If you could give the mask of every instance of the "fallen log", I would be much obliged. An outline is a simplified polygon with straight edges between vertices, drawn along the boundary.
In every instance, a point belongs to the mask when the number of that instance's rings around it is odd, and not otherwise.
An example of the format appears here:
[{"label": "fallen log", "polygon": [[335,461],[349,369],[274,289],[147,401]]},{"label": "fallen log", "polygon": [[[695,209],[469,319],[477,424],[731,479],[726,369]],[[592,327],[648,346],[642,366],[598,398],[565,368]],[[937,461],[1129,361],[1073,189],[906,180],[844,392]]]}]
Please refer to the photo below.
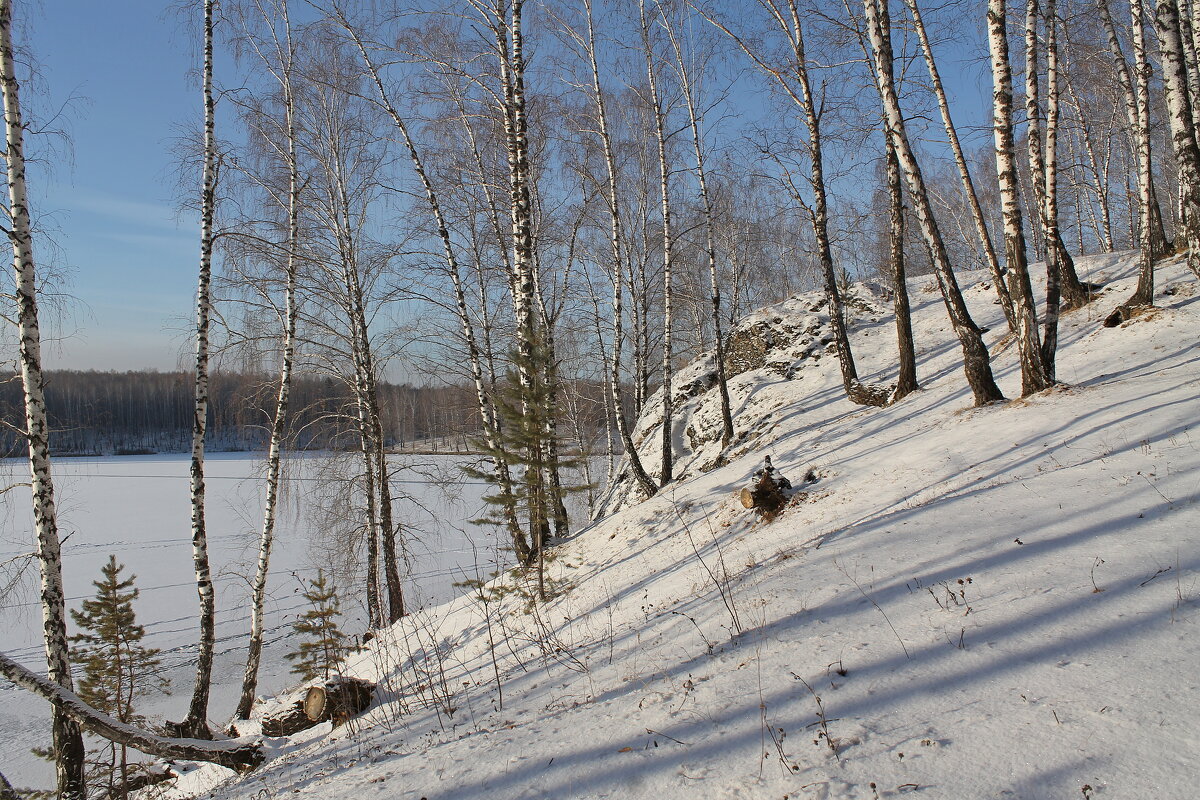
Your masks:
[{"label": "fallen log", "polygon": [[305,690],[300,690],[284,698],[280,708],[263,716],[261,722],[262,733],[267,737],[289,736],[331,719],[335,727],[345,723],[349,718],[362,712],[369,706],[376,686],[371,682],[351,677],[336,676]]},{"label": "fallen log", "polygon": [[348,719],[362,712],[369,706],[374,694],[375,685],[367,681],[349,677],[336,677],[308,689],[303,704],[304,712],[313,724],[327,720],[332,720],[335,727],[345,723]]},{"label": "fallen log", "polygon": [[121,722],[91,707],[72,692],[60,685],[23,667],[4,654],[0,652],[0,674],[20,687],[28,690],[57,705],[85,730],[108,740],[156,757],[214,763],[242,773],[250,772],[263,761],[264,756],[261,743],[253,740],[210,741],[162,737]]}]

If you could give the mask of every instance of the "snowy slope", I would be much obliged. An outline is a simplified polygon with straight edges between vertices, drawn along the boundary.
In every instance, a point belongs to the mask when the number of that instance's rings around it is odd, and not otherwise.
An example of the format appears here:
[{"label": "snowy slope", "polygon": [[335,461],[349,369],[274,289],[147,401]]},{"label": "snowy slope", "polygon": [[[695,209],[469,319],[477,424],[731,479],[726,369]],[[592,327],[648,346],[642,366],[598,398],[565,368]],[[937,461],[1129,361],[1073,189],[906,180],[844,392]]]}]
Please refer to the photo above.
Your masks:
[{"label": "snowy slope", "polygon": [[[590,527],[559,548],[550,569],[563,593],[541,608],[514,593],[485,602],[467,597],[406,619],[351,664],[351,671],[382,682],[382,702],[362,718],[332,732],[327,723],[277,746],[274,759],[246,779],[206,766],[184,778],[178,791],[211,791],[215,797],[423,798],[876,798],[1193,798],[1200,769],[1200,730],[1192,714],[1200,704],[1200,430],[1200,303],[1194,278],[1176,263],[1160,272],[1160,311],[1110,330],[1099,322],[1133,287],[1129,257],[1081,260],[1080,272],[1111,287],[1094,305],[1064,318],[1059,375],[1066,385],[1037,397],[974,409],[959,366],[959,352],[931,280],[912,283],[922,391],[887,409],[855,407],[842,398],[834,358],[822,358],[787,378],[768,367],[739,375],[732,388],[740,422],[768,419],[728,454],[729,464],[700,472]],[[794,482],[811,468],[820,476],[771,524],[742,509],[732,497],[766,452]],[[853,341],[865,381],[887,383],[895,333],[887,316],[854,325]],[[974,315],[986,326],[1000,385],[1011,397],[1020,393],[1013,348],[996,348],[1004,323],[988,289],[976,285],[966,291]]]}]

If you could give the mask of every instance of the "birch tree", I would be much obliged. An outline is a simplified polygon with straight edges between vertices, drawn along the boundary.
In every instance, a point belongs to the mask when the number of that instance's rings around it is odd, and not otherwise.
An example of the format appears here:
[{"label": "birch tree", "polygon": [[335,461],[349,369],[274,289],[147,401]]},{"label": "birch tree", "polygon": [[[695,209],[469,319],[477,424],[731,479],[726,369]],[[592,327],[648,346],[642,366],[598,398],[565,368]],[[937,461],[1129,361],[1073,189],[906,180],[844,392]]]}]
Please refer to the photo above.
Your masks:
[{"label": "birch tree", "polygon": [[1007,16],[1005,0],[989,0],[987,15],[993,86],[993,131],[998,182],[1001,196],[1006,260],[1010,293],[1013,298],[1017,326],[1015,332],[1020,355],[1023,396],[1043,390],[1051,385],[1042,356],[1033,292],[1029,276],[1015,153],[1015,140],[1013,130],[1013,90],[1006,25]]},{"label": "birch tree", "polygon": [[918,0],[905,0],[931,80],[931,86],[936,98],[946,134],[971,212],[971,216],[1002,308],[1011,331],[1016,329],[1013,303],[1004,278],[1004,271],[999,261],[978,197],[951,113],[948,100],[926,31]]},{"label": "birch tree", "polygon": [[1156,0],[1155,20],[1159,44],[1163,75],[1163,82],[1172,142],[1177,164],[1183,233],[1188,247],[1187,264],[1200,278],[1200,149],[1198,149],[1181,31],[1179,9],[1176,0]]},{"label": "birch tree", "polygon": [[194,411],[190,474],[191,512],[193,558],[199,602],[199,640],[197,652],[195,684],[186,718],[176,726],[179,734],[191,738],[212,738],[207,721],[215,638],[215,593],[209,561],[205,515],[204,457],[209,394],[209,378],[208,374],[210,319],[212,311],[212,266],[214,213],[216,200],[217,160],[215,132],[215,96],[213,86],[213,52],[214,0],[205,0],[203,8],[203,42],[202,95],[204,111],[203,164],[201,199],[200,261],[196,305],[195,346]]},{"label": "birch tree", "polygon": [[646,497],[653,496],[659,488],[645,470],[632,440],[630,429],[623,410],[621,383],[621,355],[623,335],[623,246],[624,238],[618,186],[618,172],[612,142],[600,70],[596,54],[596,43],[591,0],[583,0],[587,28],[586,49],[590,67],[596,131],[602,147],[605,167],[605,199],[609,220],[608,232],[613,288],[612,311],[612,351],[609,380],[614,420],[625,451],[625,458],[635,479]]},{"label": "birch tree", "polygon": [[[2,84],[5,127],[5,160],[8,188],[8,237],[12,247],[21,380],[24,399],[24,426],[31,480],[31,495],[41,577],[43,630],[49,685],[68,694],[73,688],[67,634],[61,556],[49,444],[49,432],[44,395],[38,303],[37,270],[34,257],[32,225],[26,183],[24,133],[14,55],[12,0],[0,0],[0,80]],[[67,703],[58,698],[52,704],[52,740],[56,761],[56,784],[59,797],[68,800],[83,800],[86,792],[84,769],[85,750],[78,721],[70,714]]]},{"label": "birch tree", "polygon": [[286,427],[295,357],[298,310],[298,274],[300,266],[300,243],[301,183],[297,137],[294,73],[296,49],[287,0],[279,0],[278,6],[270,12],[259,6],[267,32],[262,40],[249,30],[245,31],[248,42],[266,71],[278,85],[283,117],[281,130],[272,130],[273,126],[260,118],[267,128],[262,139],[271,148],[287,174],[286,196],[278,198],[286,213],[286,231],[283,250],[285,284],[278,388],[268,444],[266,490],[256,570],[252,585],[250,633],[247,658],[236,715],[240,719],[249,719],[257,688],[264,633],[264,604],[274,537],[281,478],[282,448]]},{"label": "birch tree", "polygon": [[960,342],[963,355],[965,376],[978,406],[1004,398],[992,375],[989,355],[978,327],[970,316],[949,260],[949,256],[930,202],[922,171],[909,142],[903,115],[895,88],[894,59],[889,25],[885,25],[880,0],[864,0],[865,17],[884,114],[886,134],[892,141],[934,265],[934,269],[950,321]]},{"label": "birch tree", "polygon": [[[828,190],[824,160],[821,100],[815,95],[809,72],[802,15],[796,0],[757,0],[768,18],[770,26],[786,39],[788,63],[786,68],[775,67],[767,62],[764,55],[745,38],[735,34],[731,28],[711,14],[702,12],[707,19],[727,35],[761,72],[771,77],[784,93],[801,110],[806,134],[805,148],[809,159],[812,206],[806,209],[812,226],[835,346],[838,356],[844,392],[855,403],[880,406],[887,403],[887,393],[872,387],[866,387],[859,380],[846,328],[844,307],[838,287],[830,233],[830,216]],[[800,193],[790,178],[786,178],[794,198],[803,204]]]}]

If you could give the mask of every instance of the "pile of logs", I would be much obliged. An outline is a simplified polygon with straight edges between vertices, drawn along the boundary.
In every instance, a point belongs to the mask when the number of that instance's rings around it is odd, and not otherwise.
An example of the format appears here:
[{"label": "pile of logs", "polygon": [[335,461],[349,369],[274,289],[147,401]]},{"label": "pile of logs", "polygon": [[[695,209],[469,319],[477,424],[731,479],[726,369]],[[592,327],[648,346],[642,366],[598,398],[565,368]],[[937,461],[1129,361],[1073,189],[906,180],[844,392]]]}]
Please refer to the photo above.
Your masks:
[{"label": "pile of logs", "polygon": [[368,708],[374,695],[375,685],[371,682],[355,678],[336,676],[295,695],[295,699],[279,710],[263,716],[261,723],[263,735],[272,737],[289,736],[331,719],[335,728]]}]

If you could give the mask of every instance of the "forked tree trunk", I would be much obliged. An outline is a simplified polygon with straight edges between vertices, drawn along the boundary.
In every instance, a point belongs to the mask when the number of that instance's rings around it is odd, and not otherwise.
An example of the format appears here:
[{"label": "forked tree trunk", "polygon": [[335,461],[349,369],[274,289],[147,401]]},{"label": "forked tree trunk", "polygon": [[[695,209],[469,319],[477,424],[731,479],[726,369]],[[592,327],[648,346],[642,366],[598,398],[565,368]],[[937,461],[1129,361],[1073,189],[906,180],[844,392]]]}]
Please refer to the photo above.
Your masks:
[{"label": "forked tree trunk", "polygon": [[987,226],[951,114],[948,101],[926,32],[920,10],[918,0],[904,0],[911,15],[938,104],[946,133],[970,208],[973,222],[991,274],[1000,303],[1011,331],[1016,331],[1015,310],[991,236]]},{"label": "forked tree trunk", "polygon": [[[78,730],[80,726],[92,734],[150,755],[165,758],[214,763],[242,773],[250,772],[261,763],[264,756],[260,742],[242,739],[217,742],[184,738],[166,738],[152,734],[122,722],[87,705],[65,686],[31,672],[0,652],[0,674],[18,686],[34,693],[51,702],[55,709],[67,715]],[[84,795],[82,782],[78,790],[69,794],[59,793],[61,797],[82,799]]]},{"label": "forked tree trunk", "polygon": [[1177,0],[1156,0],[1156,25],[1160,47],[1164,86],[1173,145],[1177,163],[1183,232],[1188,246],[1187,264],[1200,277],[1200,160],[1192,114],[1192,104],[1188,91],[1187,73],[1183,50]]},{"label": "forked tree trunk", "polygon": [[282,447],[286,424],[294,360],[298,310],[297,287],[299,266],[300,204],[301,179],[299,172],[292,69],[295,50],[286,0],[281,0],[280,9],[284,30],[283,42],[277,41],[278,66],[267,65],[279,80],[284,105],[287,167],[288,171],[288,214],[285,299],[278,393],[268,448],[266,492],[258,558],[252,588],[251,625],[247,660],[236,715],[239,719],[248,719],[255,699],[264,635],[264,608],[276,519],[282,460]]},{"label": "forked tree trunk", "polygon": [[1029,274],[1022,218],[1013,129],[1013,90],[1006,25],[1006,0],[989,0],[987,14],[993,85],[994,140],[998,182],[1001,196],[1006,259],[1010,292],[1013,296],[1017,327],[1015,332],[1021,362],[1022,396],[1048,389],[1052,382],[1046,372],[1042,356],[1035,304]]},{"label": "forked tree trunk", "polygon": [[[41,344],[37,302],[37,275],[33,252],[32,227],[27,195],[22,121],[12,39],[13,10],[11,0],[0,0],[0,64],[5,124],[5,152],[10,222],[9,236],[12,247],[20,366],[24,400],[25,424],[31,480],[31,495],[41,577],[41,593],[44,639],[49,679],[54,688],[69,692],[73,688],[67,636],[61,558],[51,466],[41,360]],[[80,729],[64,702],[53,701],[52,730],[58,796],[67,800],[81,800],[85,797],[84,748]]]},{"label": "forked tree trunk", "polygon": [[970,315],[960,290],[928,196],[919,164],[907,138],[906,128],[895,87],[893,52],[889,27],[883,25],[878,0],[864,0],[869,39],[872,46],[874,64],[883,107],[887,135],[891,138],[923,231],[949,318],[960,341],[964,359],[964,371],[977,406],[1003,399],[1003,395],[996,384],[990,366],[990,359],[980,331]]},{"label": "forked tree trunk", "polygon": [[215,102],[213,87],[213,0],[205,0],[202,85],[204,109],[204,158],[201,206],[201,249],[196,310],[194,413],[190,475],[193,560],[200,606],[199,617],[200,630],[196,666],[196,680],[187,716],[177,727],[181,735],[191,738],[211,738],[207,717],[215,643],[215,593],[209,562],[205,516],[205,493],[204,464],[209,385],[208,375],[210,318],[212,305],[211,280],[216,183]]}]

